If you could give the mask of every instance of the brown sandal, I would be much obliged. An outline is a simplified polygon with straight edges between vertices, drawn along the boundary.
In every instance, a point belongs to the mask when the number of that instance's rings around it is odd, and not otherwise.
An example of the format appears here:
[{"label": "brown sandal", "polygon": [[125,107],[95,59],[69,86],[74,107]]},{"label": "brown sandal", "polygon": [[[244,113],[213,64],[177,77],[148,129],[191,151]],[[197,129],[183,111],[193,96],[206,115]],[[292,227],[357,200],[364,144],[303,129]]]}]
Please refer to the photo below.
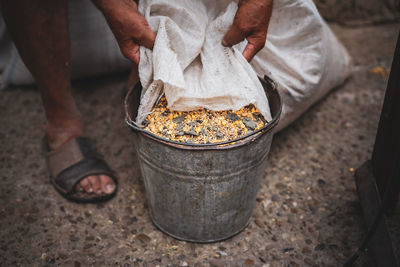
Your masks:
[{"label": "brown sandal", "polygon": [[[44,141],[47,163],[50,174],[50,179],[53,185],[61,195],[69,200],[82,203],[92,203],[109,200],[116,194],[117,188],[117,177],[94,147],[88,138],[76,138],[72,139],[59,148],[51,151],[48,146],[47,137]],[[103,193],[99,195],[98,194],[76,191],[74,186],[84,178],[91,175],[99,175],[104,174],[111,177],[115,184],[115,190],[110,194]]]}]

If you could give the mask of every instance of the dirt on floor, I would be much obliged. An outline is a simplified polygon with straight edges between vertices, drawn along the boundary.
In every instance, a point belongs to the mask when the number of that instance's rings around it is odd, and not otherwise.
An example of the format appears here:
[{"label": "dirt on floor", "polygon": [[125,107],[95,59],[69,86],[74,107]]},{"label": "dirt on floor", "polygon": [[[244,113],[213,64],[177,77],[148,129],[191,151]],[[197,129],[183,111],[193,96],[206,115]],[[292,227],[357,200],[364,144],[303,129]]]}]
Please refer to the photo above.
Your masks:
[{"label": "dirt on floor", "polygon": [[[340,266],[359,244],[364,234],[364,226],[354,180],[354,170],[370,157],[373,145],[387,81],[387,77],[384,72],[371,72],[376,67],[390,69],[399,23],[357,28],[344,28],[331,24],[333,30],[348,49],[354,64],[354,70],[351,78],[315,105],[289,127],[275,136],[258,196],[253,220],[243,232],[228,240],[211,244],[196,244],[175,240],[156,229],[149,219],[144,190],[133,146],[131,133],[124,124],[123,101],[125,75],[93,79],[74,83],[74,93],[79,107],[83,114],[89,136],[95,140],[99,149],[113,168],[119,173],[119,194],[109,202],[102,204],[74,204],[63,199],[50,184],[41,145],[45,120],[38,93],[33,87],[23,88],[11,88],[0,92],[0,266],[265,266]],[[364,255],[358,262],[359,267],[373,264],[368,256]]]}]

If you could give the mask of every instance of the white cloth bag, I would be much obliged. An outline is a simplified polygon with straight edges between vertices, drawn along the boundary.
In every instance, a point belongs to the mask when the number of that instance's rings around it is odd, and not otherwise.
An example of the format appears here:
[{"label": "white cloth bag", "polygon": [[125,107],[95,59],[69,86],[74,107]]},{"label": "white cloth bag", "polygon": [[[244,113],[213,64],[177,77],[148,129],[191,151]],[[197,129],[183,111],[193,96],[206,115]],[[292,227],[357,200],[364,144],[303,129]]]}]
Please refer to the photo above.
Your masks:
[{"label": "white cloth bag", "polygon": [[306,111],[309,107],[335,87],[341,84],[349,75],[351,71],[350,58],[345,48],[337,39],[318,12],[317,8],[311,0],[275,0],[267,37],[265,48],[260,51],[250,63],[259,76],[269,75],[278,85],[278,90],[281,96],[283,104],[281,119],[277,127],[276,131],[283,129]]},{"label": "white cloth bag", "polygon": [[171,109],[184,111],[193,110],[203,107],[213,110],[239,109],[247,104],[254,103],[268,121],[271,117],[266,96],[256,74],[262,77],[266,74],[278,83],[283,102],[283,113],[278,128],[282,129],[306,110],[309,106],[328,92],[332,88],[342,82],[349,75],[349,57],[344,47],[340,44],[319,14],[312,0],[275,0],[265,48],[260,51],[252,61],[250,66],[240,54],[246,45],[246,40],[232,48],[224,48],[221,44],[221,40],[231,25],[237,9],[237,3],[226,0],[213,1],[209,0],[140,0],[139,9],[157,35],[153,51],[142,47],[139,68],[140,79],[144,88],[142,95],[137,121],[141,122],[150,111],[160,95],[164,92]]},{"label": "white cloth bag", "polygon": [[169,108],[173,110],[184,111],[196,110],[203,107],[212,110],[237,110],[249,104],[254,104],[267,120],[271,119],[267,97],[261,84],[256,74],[250,65],[236,48],[223,47],[221,43],[223,37],[231,25],[237,9],[237,3],[228,0],[210,1],[184,0],[140,0],[139,5],[139,10],[145,17],[153,31],[157,34],[153,50],[141,47],[141,57],[139,65],[139,75],[143,87],[143,91],[137,119],[139,123],[149,114],[160,94],[165,93]]}]

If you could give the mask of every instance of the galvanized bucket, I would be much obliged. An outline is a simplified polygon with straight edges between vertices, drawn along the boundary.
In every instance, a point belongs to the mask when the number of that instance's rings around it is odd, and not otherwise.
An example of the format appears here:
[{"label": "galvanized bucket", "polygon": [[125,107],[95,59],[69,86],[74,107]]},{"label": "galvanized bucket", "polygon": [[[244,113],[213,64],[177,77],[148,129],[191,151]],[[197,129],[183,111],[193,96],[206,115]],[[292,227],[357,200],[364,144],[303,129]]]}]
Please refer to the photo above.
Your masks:
[{"label": "galvanized bucket", "polygon": [[250,220],[254,209],[256,196],[266,165],[266,160],[273,137],[273,128],[277,125],[281,112],[281,101],[274,82],[267,77],[261,80],[267,94],[273,119],[263,128],[244,137],[230,142],[214,144],[186,144],[174,142],[157,136],[144,130],[134,122],[137,114],[141,90],[141,85],[137,85],[129,91],[125,99],[126,122],[135,134],[134,142],[145,187],[151,219],[160,230],[178,239],[196,242],[213,242],[226,239],[238,233],[246,227]]}]

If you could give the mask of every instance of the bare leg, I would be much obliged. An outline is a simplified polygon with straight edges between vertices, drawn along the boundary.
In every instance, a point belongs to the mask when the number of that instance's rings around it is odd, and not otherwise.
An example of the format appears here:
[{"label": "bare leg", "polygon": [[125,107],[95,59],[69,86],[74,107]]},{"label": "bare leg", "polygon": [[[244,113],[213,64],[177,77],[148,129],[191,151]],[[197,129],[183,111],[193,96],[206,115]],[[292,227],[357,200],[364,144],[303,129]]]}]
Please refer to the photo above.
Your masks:
[{"label": "bare leg", "polygon": [[[70,80],[70,47],[68,30],[67,7],[67,0],[42,0],[38,1],[26,0],[1,0],[1,5],[7,26],[21,57],[35,79],[40,92],[47,120],[46,128],[45,130],[48,138],[50,149],[57,149],[72,138],[84,136],[82,120],[71,93]],[[110,177],[103,175],[98,176],[89,176],[81,181],[75,190],[85,190],[89,192],[102,193],[100,192],[110,193],[116,188]]]}]

